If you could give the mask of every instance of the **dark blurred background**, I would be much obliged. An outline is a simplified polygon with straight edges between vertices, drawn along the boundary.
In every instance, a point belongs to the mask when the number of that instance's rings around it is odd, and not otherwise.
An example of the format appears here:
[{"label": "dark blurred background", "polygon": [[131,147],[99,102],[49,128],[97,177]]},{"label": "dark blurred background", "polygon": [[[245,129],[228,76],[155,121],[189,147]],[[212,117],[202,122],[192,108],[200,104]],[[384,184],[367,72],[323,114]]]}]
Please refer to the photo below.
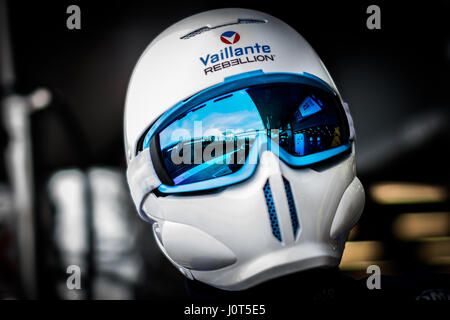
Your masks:
[{"label": "dark blurred background", "polygon": [[[27,113],[25,126],[31,143],[17,142],[28,156],[21,158],[32,178],[20,177],[20,170],[11,168],[15,160],[8,160],[15,130],[7,124],[14,122],[14,115],[2,111],[2,156],[0,181],[0,297],[15,298],[109,299],[154,298],[167,299],[185,296],[183,277],[159,252],[153,239],[150,226],[139,219],[130,200],[124,176],[125,165],[122,118],[127,85],[135,63],[151,40],[170,25],[185,17],[205,10],[226,7],[246,7],[266,12],[289,23],[308,40],[324,61],[343,97],[349,103],[356,124],[357,142],[357,171],[367,193],[366,206],[361,220],[352,231],[340,268],[354,278],[365,277],[367,265],[378,264],[383,274],[420,276],[450,272],[449,146],[450,68],[450,1],[436,1],[419,4],[403,1],[367,1],[344,3],[317,1],[200,2],[102,1],[16,1],[6,1],[9,25],[15,81],[4,81],[2,96],[5,102],[11,93],[19,94],[34,107]],[[66,290],[67,265],[79,265],[82,270],[82,290]],[[366,28],[367,6],[375,4],[381,8],[381,30],[370,30]],[[66,8],[75,3],[81,8],[81,30],[68,30]],[[27,185],[30,196],[26,203],[17,198],[18,179]],[[18,214],[17,202],[30,205]]]}]

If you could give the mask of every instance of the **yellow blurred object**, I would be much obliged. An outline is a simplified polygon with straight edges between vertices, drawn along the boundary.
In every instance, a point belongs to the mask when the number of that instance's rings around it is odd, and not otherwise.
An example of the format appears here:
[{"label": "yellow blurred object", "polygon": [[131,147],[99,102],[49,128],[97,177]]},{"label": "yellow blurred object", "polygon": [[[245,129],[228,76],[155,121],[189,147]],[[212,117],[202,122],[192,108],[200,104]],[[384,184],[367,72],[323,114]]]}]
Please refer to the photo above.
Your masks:
[{"label": "yellow blurred object", "polygon": [[395,236],[402,240],[417,240],[426,237],[441,237],[450,235],[450,212],[432,212],[428,213],[408,213],[399,215],[393,222],[393,232]]},{"label": "yellow blurred object", "polygon": [[418,248],[418,257],[426,263],[432,265],[450,265],[450,237],[440,237],[428,239],[420,244]]},{"label": "yellow blurred object", "polygon": [[348,241],[346,244],[342,259],[340,264],[340,268],[344,270],[359,269],[364,269],[368,266],[373,264],[377,264],[383,257],[384,248],[382,243],[378,241]]},{"label": "yellow blurred object", "polygon": [[448,193],[445,187],[436,185],[423,184],[417,183],[385,182],[384,182],[375,184],[370,187],[370,195],[375,201],[384,204],[396,204],[419,203],[442,202],[448,198]]}]

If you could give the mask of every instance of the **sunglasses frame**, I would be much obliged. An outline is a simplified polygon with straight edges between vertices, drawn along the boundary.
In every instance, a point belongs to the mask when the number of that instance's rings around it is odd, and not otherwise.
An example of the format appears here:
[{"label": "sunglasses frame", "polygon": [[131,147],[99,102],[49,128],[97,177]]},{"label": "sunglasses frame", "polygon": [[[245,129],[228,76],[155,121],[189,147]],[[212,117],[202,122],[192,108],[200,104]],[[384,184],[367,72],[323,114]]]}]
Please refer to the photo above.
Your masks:
[{"label": "sunglasses frame", "polygon": [[[145,132],[144,138],[138,146],[138,152],[150,152],[150,158],[157,174],[161,181],[161,185],[156,189],[163,194],[173,194],[209,190],[235,184],[248,179],[254,174],[260,156],[265,150],[269,150],[290,166],[298,168],[312,165],[334,157],[351,149],[353,143],[350,139],[343,145],[312,154],[301,156],[295,156],[290,154],[273,141],[265,134],[258,134],[247,158],[253,157],[251,162],[247,161],[239,170],[230,174],[202,181],[186,184],[174,185],[163,165],[159,149],[158,134],[181,114],[198,105],[219,96],[252,86],[279,83],[290,83],[311,85],[332,93],[342,106],[341,100],[337,94],[326,82],[315,76],[305,72],[301,74],[287,73],[264,73],[259,70],[225,78],[224,82],[202,91],[180,102],[171,108],[155,121]],[[347,132],[349,132],[349,124],[346,120]],[[345,115],[344,107],[341,112]]]}]

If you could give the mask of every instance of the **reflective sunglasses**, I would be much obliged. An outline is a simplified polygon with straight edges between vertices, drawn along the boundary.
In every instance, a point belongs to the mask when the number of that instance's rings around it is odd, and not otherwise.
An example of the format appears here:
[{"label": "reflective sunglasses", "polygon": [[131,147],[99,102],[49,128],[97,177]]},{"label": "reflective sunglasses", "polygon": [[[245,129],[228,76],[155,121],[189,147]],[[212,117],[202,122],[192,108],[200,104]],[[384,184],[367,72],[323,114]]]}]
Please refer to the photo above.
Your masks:
[{"label": "reflective sunglasses", "polygon": [[304,167],[326,160],[351,149],[348,120],[338,95],[325,82],[309,74],[253,74],[248,77],[226,79],[225,83],[206,90],[176,105],[155,122],[142,138],[141,150],[149,149],[155,171],[162,183],[157,190],[162,193],[174,193],[198,191],[222,187],[246,180],[253,174],[263,151],[268,150],[274,153],[283,161],[293,167]]}]

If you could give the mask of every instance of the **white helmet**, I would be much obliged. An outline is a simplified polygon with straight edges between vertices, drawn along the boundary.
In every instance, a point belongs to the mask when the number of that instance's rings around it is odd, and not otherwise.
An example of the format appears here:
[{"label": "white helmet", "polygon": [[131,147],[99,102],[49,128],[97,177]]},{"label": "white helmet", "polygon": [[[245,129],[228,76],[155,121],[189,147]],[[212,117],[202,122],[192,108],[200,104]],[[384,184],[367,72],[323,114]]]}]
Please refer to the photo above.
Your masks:
[{"label": "white helmet", "polygon": [[320,58],[303,37],[287,24],[268,14],[246,9],[220,9],[204,12],[187,18],[171,26],[152,41],[137,63],[129,84],[125,112],[125,145],[128,164],[127,176],[132,196],[140,216],[153,224],[154,235],[162,252],[185,276],[225,290],[243,290],[267,280],[293,272],[319,267],[338,266],[349,231],[359,218],[364,206],[364,189],[356,176],[353,122],[348,109]]}]

